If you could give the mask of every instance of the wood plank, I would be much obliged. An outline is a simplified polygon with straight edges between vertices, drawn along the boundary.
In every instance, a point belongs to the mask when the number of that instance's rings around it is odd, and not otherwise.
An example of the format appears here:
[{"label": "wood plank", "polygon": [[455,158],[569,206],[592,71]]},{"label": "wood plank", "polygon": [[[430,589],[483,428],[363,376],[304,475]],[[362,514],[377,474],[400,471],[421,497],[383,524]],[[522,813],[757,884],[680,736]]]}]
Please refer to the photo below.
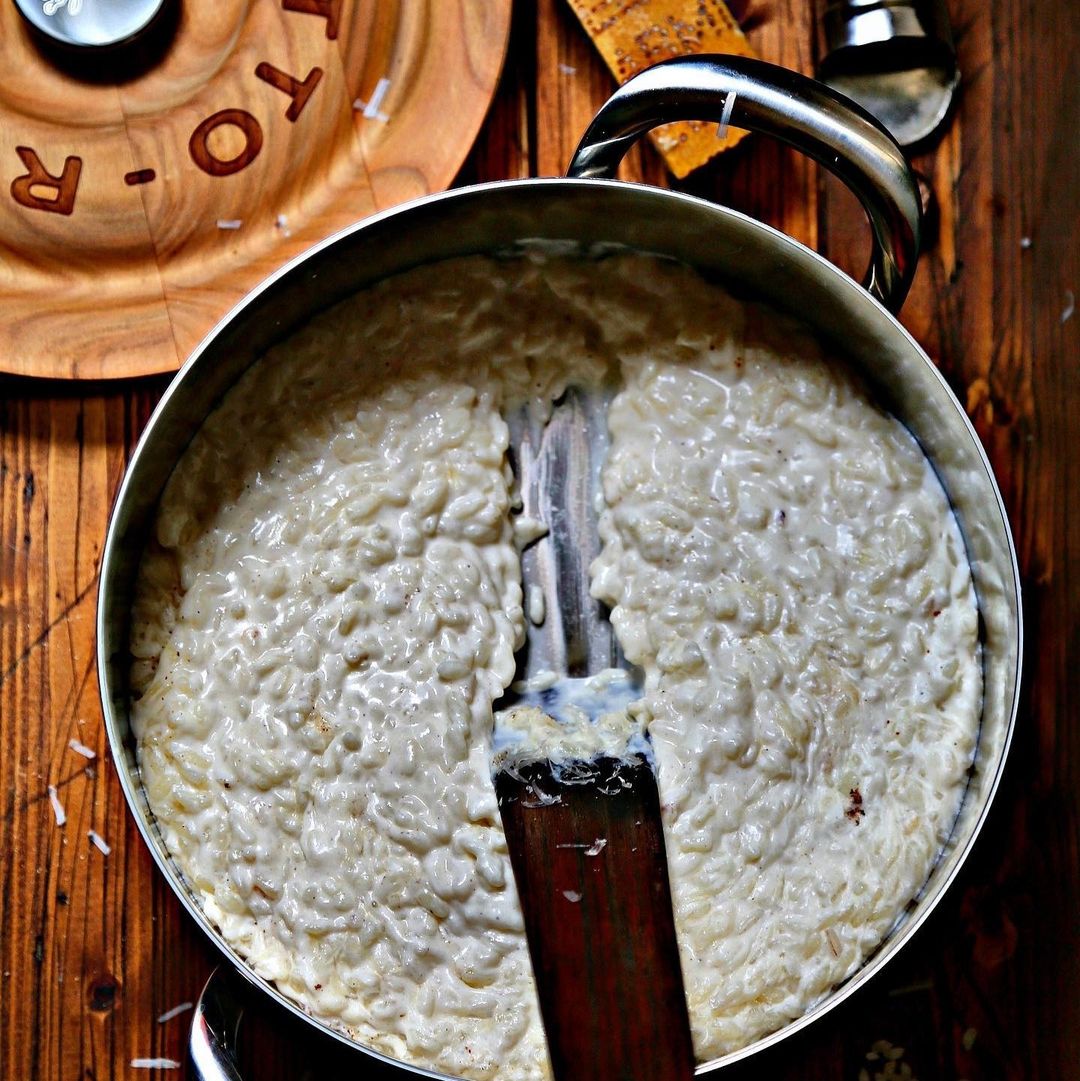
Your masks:
[{"label": "wood plank", "polygon": [[[1080,27],[1068,5],[1043,5],[1037,19],[1020,3],[967,0],[951,5],[962,81],[958,112],[938,145],[915,162],[931,180],[941,213],[940,230],[925,252],[902,317],[964,401],[992,460],[1013,523],[1024,579],[1028,650],[1025,695],[1008,771],[987,830],[953,892],[910,949],[909,965],[938,1016],[931,1034],[907,1025],[893,1039],[936,1064],[929,1077],[1065,1077],[1075,1070],[1074,1034],[1080,1029],[1080,1003],[1077,999],[1078,824],[1077,787],[1080,766],[1075,723],[1075,680],[1067,667],[1077,661],[1074,627],[1080,511],[1067,494],[1067,460],[1080,413],[1080,386],[1067,373],[1080,355],[1076,320],[1061,321],[1080,276],[1079,235],[1075,199],[1080,173],[1076,127],[1080,112],[1080,91],[1066,73],[1080,41]],[[857,270],[865,256],[867,233],[855,206],[830,183],[824,205],[825,251],[841,265]],[[926,1044],[936,1035],[939,1057]]]}]

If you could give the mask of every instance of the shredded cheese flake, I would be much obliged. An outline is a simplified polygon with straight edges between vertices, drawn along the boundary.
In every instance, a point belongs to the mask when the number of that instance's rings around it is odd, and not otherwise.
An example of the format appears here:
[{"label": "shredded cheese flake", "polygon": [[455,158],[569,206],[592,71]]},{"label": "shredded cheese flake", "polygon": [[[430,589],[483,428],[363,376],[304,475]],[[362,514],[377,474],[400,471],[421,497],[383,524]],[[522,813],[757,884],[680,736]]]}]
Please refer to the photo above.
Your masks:
[{"label": "shredded cheese flake", "polygon": [[133,1058],[130,1063],[130,1067],[138,1069],[178,1069],[182,1064],[178,1061],[170,1058],[160,1057],[148,1057],[144,1058]]},{"label": "shredded cheese flake", "polygon": [[66,821],[66,813],[64,807],[59,799],[56,787],[52,785],[48,785],[48,793],[57,826],[63,826]]},{"label": "shredded cheese flake", "polygon": [[163,1024],[193,1008],[193,1003],[188,1000],[177,1005],[158,1016],[157,1021],[158,1024]]},{"label": "shredded cheese flake", "polygon": [[93,759],[97,757],[96,753],[93,749],[73,738],[69,740],[68,746],[71,750],[87,759]]},{"label": "shredded cheese flake", "polygon": [[718,139],[725,139],[728,134],[730,121],[737,95],[733,89],[726,96],[720,122],[718,126],[717,135]]},{"label": "shredded cheese flake", "polygon": [[111,852],[111,846],[93,829],[88,832],[88,837],[91,842],[102,854],[108,856]]},{"label": "shredded cheese flake", "polygon": [[360,99],[356,99],[353,104],[354,110],[360,111],[366,119],[377,119],[384,123],[389,120],[389,116],[381,111],[381,105],[390,85],[390,79],[383,77],[378,80],[375,87],[370,100],[365,103]]}]

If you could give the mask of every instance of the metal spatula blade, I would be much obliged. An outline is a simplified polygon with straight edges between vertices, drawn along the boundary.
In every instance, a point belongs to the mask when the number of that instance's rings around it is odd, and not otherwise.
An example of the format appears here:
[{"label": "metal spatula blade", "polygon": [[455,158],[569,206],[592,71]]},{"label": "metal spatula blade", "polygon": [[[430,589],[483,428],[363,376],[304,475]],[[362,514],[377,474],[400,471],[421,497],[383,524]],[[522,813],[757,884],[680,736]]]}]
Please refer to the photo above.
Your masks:
[{"label": "metal spatula blade", "polygon": [[539,626],[529,622],[527,648],[519,657],[519,678],[527,682],[541,673],[554,672],[566,678],[583,678],[607,668],[626,665],[603,604],[589,595],[589,566],[599,552],[597,495],[600,491],[600,473],[609,444],[606,417],[614,392],[610,386],[587,390],[571,386],[548,411],[532,403],[520,407],[508,416],[511,462],[517,478],[522,502],[521,514],[547,525],[549,533],[522,553],[522,569],[524,589],[540,588],[545,599],[545,618]]}]

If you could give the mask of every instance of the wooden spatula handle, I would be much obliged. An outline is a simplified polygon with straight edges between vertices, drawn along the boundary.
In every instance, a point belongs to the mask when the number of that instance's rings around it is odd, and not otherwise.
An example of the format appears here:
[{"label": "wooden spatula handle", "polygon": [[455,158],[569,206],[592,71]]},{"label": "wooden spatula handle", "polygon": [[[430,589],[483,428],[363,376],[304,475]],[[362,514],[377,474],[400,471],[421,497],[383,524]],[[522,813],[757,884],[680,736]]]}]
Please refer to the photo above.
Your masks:
[{"label": "wooden spatula handle", "polygon": [[631,763],[601,758],[587,782],[571,784],[553,778],[550,763],[527,765],[513,775],[498,774],[496,784],[527,932],[556,1081],[685,1081],[693,1075],[694,1059],[676,940],[656,782],[650,766],[640,757]]}]

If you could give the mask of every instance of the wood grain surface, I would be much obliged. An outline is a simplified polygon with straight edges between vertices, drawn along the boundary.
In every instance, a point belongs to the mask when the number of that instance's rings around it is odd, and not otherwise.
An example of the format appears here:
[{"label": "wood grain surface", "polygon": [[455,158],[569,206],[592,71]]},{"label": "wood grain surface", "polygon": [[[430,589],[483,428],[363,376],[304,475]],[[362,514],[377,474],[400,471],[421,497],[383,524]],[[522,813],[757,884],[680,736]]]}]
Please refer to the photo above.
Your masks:
[{"label": "wood grain surface", "polygon": [[[956,116],[939,146],[918,160],[939,200],[939,236],[925,255],[903,317],[966,403],[996,468],[1013,523],[1024,577],[1028,660],[1024,701],[1003,785],[977,848],[948,896],[897,960],[857,996],[798,1036],[723,1076],[808,1081],[1067,1079],[1078,1077],[1080,954],[1080,741],[1076,673],[1080,666],[1080,509],[1070,464],[1080,424],[1080,318],[1071,314],[1079,279],[1080,84],[1071,73],[1080,47],[1080,17],[1072,0],[950,0],[964,82]],[[185,1019],[156,1023],[159,1013],[195,997],[216,959],[153,871],[107,759],[88,762],[67,748],[72,737],[105,752],[94,675],[93,615],[96,567],[110,505],[132,444],[166,382],[161,378],[114,386],[47,383],[6,378],[0,381],[0,949],[0,1076],[11,1081],[87,1081],[148,1076],[127,1066],[136,1055],[184,1056]],[[509,59],[495,103],[460,181],[560,172],[592,112],[611,89],[611,78],[562,0],[516,0]],[[791,152],[752,138],[679,185],[758,215],[861,272],[868,238],[853,201]],[[252,1003],[244,1033],[245,1073],[259,1081],[383,1076],[384,1072],[262,1003]],[[810,72],[814,59],[814,12],[800,0],[749,0],[738,11],[760,56]],[[625,175],[665,183],[661,166],[647,147],[628,159]],[[46,790],[54,783],[69,819],[57,829]],[[112,845],[107,857],[89,845],[90,828]]]},{"label": "wood grain surface", "polygon": [[120,85],[89,83],[46,61],[33,44],[13,3],[0,4],[0,310],[0,371],[44,377],[119,378],[175,370],[217,321],[258,282],[305,248],[370,213],[445,187],[459,168],[490,104],[505,51],[511,0],[273,0],[183,0],[174,38],[160,63]]}]

